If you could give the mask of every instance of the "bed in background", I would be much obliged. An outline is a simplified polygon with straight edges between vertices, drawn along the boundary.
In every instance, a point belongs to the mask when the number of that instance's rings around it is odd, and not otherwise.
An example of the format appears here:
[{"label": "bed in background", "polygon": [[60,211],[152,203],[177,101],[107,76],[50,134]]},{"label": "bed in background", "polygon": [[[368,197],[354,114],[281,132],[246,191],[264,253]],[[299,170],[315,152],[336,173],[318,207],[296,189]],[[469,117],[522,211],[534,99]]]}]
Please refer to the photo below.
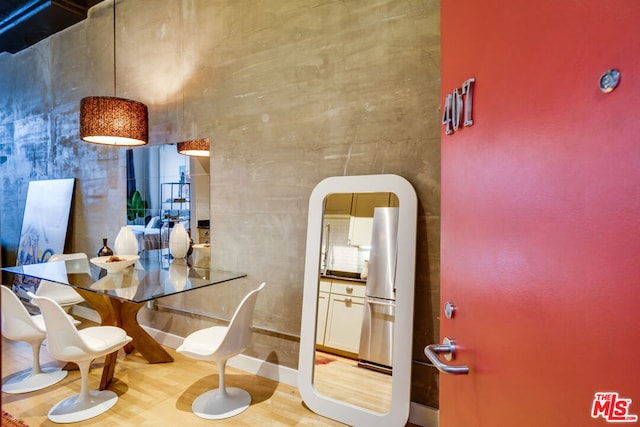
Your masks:
[{"label": "bed in background", "polygon": [[150,218],[146,225],[127,225],[133,232],[138,242],[138,247],[139,251],[157,249],[161,249],[161,243],[160,232],[162,224],[159,216],[155,216]]}]

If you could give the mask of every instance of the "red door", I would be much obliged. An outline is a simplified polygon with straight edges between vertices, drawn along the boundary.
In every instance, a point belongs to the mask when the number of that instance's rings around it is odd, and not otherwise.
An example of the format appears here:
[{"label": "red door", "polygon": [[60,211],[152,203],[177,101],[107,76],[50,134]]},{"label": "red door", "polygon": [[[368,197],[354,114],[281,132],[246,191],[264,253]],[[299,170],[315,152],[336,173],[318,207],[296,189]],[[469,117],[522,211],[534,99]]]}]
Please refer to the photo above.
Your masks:
[{"label": "red door", "polygon": [[[443,99],[470,78],[476,79],[471,102],[473,125],[442,135],[441,307],[450,301],[457,308],[450,320],[441,312],[441,339],[448,337],[456,344],[455,360],[445,363],[469,366],[469,375],[440,374],[440,427],[574,427],[616,425],[640,425],[640,299],[640,2],[631,0],[539,0],[441,1]],[[601,76],[609,69],[620,70],[619,85],[607,94],[599,88]]]}]

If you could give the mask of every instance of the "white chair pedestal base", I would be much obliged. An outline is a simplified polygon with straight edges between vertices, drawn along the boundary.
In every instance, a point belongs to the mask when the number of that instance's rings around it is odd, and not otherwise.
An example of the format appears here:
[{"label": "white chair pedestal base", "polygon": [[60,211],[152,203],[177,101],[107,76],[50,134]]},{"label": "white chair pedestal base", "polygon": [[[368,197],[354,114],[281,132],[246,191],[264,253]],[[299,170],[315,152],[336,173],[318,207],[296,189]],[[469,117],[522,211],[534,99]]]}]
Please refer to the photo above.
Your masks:
[{"label": "white chair pedestal base", "polygon": [[97,416],[107,411],[117,403],[118,397],[116,393],[108,390],[102,391],[89,391],[88,397],[84,397],[80,394],[75,395],[63,400],[55,405],[48,413],[48,419],[53,422],[58,423],[71,423],[86,420]]},{"label": "white chair pedestal base", "polygon": [[228,326],[215,326],[199,330],[190,334],[176,351],[198,360],[203,360],[216,362],[218,369],[218,388],[206,392],[196,398],[192,405],[192,410],[196,416],[207,419],[222,419],[232,417],[246,410],[251,403],[251,396],[247,391],[237,388],[225,388],[225,375],[226,365],[229,358],[239,354],[247,348],[251,341],[251,326],[258,293],[265,287],[266,283],[262,283],[259,287],[248,293],[239,304]]},{"label": "white chair pedestal base", "polygon": [[68,372],[59,368],[50,370],[46,369],[34,374],[32,371],[17,375],[9,379],[2,384],[2,392],[12,394],[26,393],[42,389],[50,386],[59,382],[67,376]]},{"label": "white chair pedestal base", "polygon": [[104,413],[114,406],[118,400],[118,395],[112,391],[107,390],[101,391],[96,390],[90,391],[88,387],[89,373],[92,360],[112,354],[117,357],[117,352],[132,340],[122,328],[114,326],[92,326],[78,330],[71,319],[55,301],[47,297],[40,297],[30,292],[28,294],[39,308],[46,324],[47,349],[53,358],[66,362],[73,362],[77,364],[80,372],[81,382],[81,388],[80,393],[67,398],[54,405],[48,413],[48,420],[57,423],[72,423],[89,419]]},{"label": "white chair pedestal base", "polygon": [[205,392],[196,398],[192,405],[192,410],[194,414],[202,418],[209,419],[225,419],[236,415],[244,411],[250,406],[251,400],[251,395],[246,391],[238,388],[226,387],[226,393],[222,392],[219,388]]}]

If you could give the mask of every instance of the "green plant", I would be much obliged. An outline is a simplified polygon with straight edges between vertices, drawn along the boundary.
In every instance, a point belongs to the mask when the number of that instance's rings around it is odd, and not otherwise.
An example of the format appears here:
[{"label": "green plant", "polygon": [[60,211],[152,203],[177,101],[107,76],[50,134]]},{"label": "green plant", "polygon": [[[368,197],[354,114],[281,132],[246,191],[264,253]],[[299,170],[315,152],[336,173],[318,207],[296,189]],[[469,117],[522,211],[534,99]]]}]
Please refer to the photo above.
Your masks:
[{"label": "green plant", "polygon": [[131,198],[127,200],[127,217],[129,221],[133,221],[137,218],[144,218],[148,205],[147,201],[143,200],[140,192],[136,190],[133,194]]}]

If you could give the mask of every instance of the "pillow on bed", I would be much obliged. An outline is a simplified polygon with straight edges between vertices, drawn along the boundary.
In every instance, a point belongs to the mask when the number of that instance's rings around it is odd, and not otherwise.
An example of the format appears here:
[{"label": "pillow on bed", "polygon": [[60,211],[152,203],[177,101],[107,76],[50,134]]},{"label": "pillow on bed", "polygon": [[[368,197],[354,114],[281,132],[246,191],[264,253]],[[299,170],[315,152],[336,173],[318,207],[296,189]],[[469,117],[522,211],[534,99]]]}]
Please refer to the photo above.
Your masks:
[{"label": "pillow on bed", "polygon": [[145,228],[151,229],[152,228],[161,228],[162,224],[159,216],[155,216],[150,219]]}]

